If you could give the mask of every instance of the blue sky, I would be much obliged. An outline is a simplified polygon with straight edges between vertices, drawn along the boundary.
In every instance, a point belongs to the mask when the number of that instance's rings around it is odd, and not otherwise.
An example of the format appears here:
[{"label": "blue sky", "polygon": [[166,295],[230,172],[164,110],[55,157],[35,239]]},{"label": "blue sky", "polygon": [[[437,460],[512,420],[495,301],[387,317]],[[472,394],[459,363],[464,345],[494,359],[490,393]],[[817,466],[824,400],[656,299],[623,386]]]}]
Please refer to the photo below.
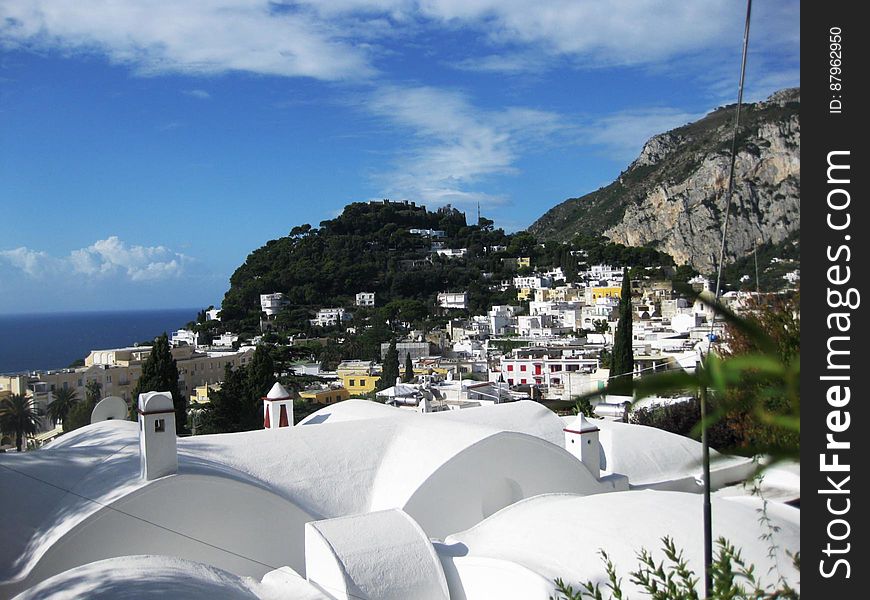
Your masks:
[{"label": "blue sky", "polygon": [[[219,303],[233,271],[253,249],[301,224],[332,218],[349,202],[376,198],[411,199],[433,207],[450,203],[473,214],[477,207],[507,230],[523,229],[553,205],[610,183],[632,160],[649,136],[685,123],[736,99],[745,4],[730,0],[674,1],[356,0],[269,2],[254,0],[91,0],[5,0],[0,9],[0,196],[4,225],[0,240],[0,310],[4,313],[206,306]],[[759,100],[780,88],[799,85],[799,2],[766,0],[754,2],[746,99]]]}]

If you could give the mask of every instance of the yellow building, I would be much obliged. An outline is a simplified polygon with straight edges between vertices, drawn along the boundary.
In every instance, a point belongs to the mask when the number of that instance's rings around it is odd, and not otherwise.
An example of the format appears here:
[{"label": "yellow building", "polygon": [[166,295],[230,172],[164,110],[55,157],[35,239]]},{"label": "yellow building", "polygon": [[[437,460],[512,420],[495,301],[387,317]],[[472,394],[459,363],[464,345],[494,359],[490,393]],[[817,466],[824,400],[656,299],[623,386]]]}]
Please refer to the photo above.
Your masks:
[{"label": "yellow building", "polygon": [[350,397],[350,392],[343,387],[337,387],[324,389],[306,390],[299,392],[299,397],[308,402],[327,405],[346,400]]},{"label": "yellow building", "polygon": [[608,286],[606,287],[590,287],[591,299],[591,303],[600,298],[604,298],[608,297],[615,298],[620,298],[621,294],[621,286]]},{"label": "yellow building", "polygon": [[193,394],[191,394],[190,400],[192,404],[206,404],[211,402],[210,396],[215,392],[221,390],[221,385],[217,383],[212,384],[206,384],[195,387]]},{"label": "yellow building", "polygon": [[349,374],[339,375],[345,390],[352,396],[363,395],[374,391],[380,378],[380,374],[359,374],[347,373]]},{"label": "yellow building", "polygon": [[12,395],[27,395],[29,377],[22,375],[0,375],[0,398]]},{"label": "yellow building", "polygon": [[381,373],[376,368],[376,364],[372,361],[358,361],[345,361],[339,364],[336,370],[336,374],[342,382],[342,386],[348,391],[351,396],[362,395],[375,391]]},{"label": "yellow building", "polygon": [[545,302],[552,301],[555,295],[553,289],[545,288],[541,289],[534,290],[534,300],[537,302]]},{"label": "yellow building", "polygon": [[531,288],[524,287],[519,289],[517,293],[517,300],[524,301],[531,299],[535,290]]}]

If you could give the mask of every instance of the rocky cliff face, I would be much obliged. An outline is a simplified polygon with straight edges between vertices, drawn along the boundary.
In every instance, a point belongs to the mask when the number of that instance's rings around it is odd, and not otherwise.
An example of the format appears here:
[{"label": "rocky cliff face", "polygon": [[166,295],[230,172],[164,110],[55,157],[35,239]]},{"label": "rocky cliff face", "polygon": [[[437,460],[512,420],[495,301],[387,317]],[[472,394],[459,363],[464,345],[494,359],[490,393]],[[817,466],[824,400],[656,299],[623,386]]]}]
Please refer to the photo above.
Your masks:
[{"label": "rocky cliff face", "polygon": [[[613,184],[581,198],[568,200],[550,211],[529,228],[544,238],[567,239],[580,232],[605,235],[615,242],[633,246],[649,245],[670,254],[679,263],[687,263],[702,271],[712,271],[718,256],[725,209],[734,106],[717,110],[699,121],[655,137],[648,141],[640,155]],[[735,170],[735,183],[729,220],[726,249],[729,260],[749,254],[757,242],[778,243],[800,228],[799,89],[779,91],[764,102],[745,106],[742,113]]]}]

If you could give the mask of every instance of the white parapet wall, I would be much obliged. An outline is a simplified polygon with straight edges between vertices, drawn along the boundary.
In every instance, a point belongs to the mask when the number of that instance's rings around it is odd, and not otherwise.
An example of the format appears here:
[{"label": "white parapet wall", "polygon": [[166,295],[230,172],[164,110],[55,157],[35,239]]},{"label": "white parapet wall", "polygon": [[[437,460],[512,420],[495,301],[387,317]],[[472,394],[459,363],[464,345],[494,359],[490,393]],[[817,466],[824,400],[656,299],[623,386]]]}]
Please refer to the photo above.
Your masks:
[{"label": "white parapet wall", "polygon": [[307,523],[305,527],[305,554],[307,579],[339,600],[366,598],[385,600],[449,600],[450,593],[440,560],[426,534],[414,520],[399,509],[386,510]]}]

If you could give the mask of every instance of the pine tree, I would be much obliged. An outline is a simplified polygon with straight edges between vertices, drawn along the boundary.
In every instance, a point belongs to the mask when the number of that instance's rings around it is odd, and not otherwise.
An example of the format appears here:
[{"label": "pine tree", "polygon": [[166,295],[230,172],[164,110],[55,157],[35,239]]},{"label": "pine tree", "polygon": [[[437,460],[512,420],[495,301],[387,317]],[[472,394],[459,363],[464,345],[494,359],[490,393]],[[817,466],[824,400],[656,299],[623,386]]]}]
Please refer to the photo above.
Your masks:
[{"label": "pine tree", "polygon": [[634,371],[634,362],[632,344],[632,319],[631,288],[629,270],[626,268],[623,278],[619,307],[619,314],[616,331],[614,335],[614,341],[610,375],[611,377],[609,388],[613,393],[631,395],[633,387],[632,375]]},{"label": "pine tree", "polygon": [[156,339],[149,355],[142,367],[141,374],[133,392],[134,411],[138,404],[139,394],[154,391],[171,392],[176,415],[176,433],[183,433],[187,432],[187,398],[181,394],[179,387],[179,375],[176,361],[172,356],[167,335],[165,332]]},{"label": "pine tree", "polygon": [[275,370],[274,363],[267,346],[258,345],[249,364],[245,369],[246,373],[246,379],[245,384],[247,392],[242,410],[242,426],[243,430],[263,428],[262,409],[262,399],[268,393],[275,382]]},{"label": "pine tree", "polygon": [[414,378],[413,362],[411,358],[410,353],[406,353],[405,365],[404,367],[403,382],[407,383],[412,381]]},{"label": "pine tree", "polygon": [[242,367],[234,370],[229,364],[226,365],[221,388],[211,395],[209,404],[205,408],[198,432],[204,434],[234,432],[243,431],[242,421],[246,419],[250,421],[251,409],[247,405],[248,384],[246,374],[246,368]]},{"label": "pine tree", "polygon": [[400,376],[399,369],[398,352],[396,346],[396,342],[394,338],[391,342],[383,362],[382,374],[377,385],[379,391],[395,385],[396,379]]}]

